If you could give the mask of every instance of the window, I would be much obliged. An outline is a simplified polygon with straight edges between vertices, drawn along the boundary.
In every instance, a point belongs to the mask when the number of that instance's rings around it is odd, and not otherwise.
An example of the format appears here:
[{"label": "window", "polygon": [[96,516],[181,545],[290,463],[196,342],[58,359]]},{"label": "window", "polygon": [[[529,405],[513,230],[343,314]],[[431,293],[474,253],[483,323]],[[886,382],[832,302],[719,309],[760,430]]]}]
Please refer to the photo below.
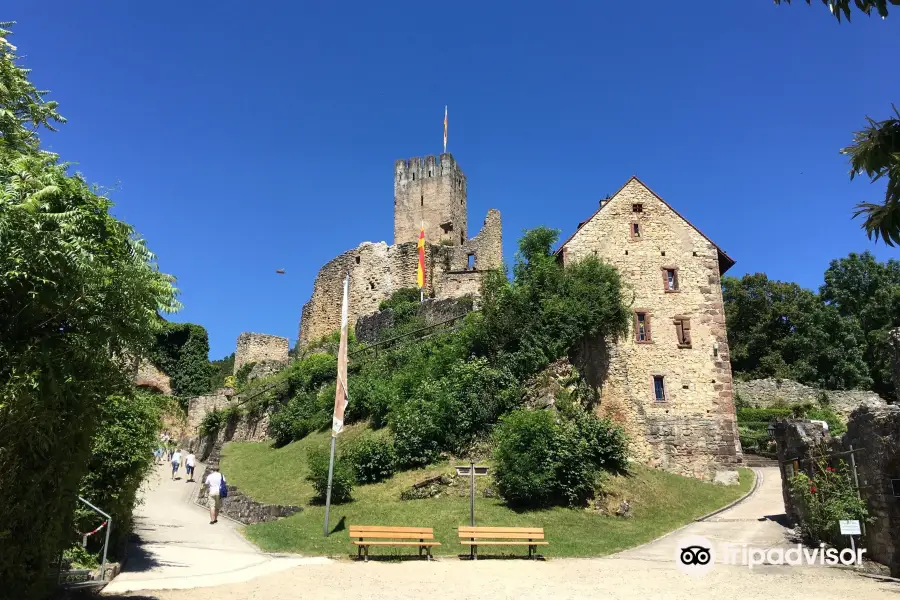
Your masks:
[{"label": "window", "polygon": [[475,270],[475,255],[471,253],[467,255],[467,269],[470,270]]},{"label": "window", "polygon": [[675,292],[679,291],[678,269],[673,267],[663,267],[663,272],[664,288],[665,292]]},{"label": "window", "polygon": [[636,204],[632,204],[632,209],[633,213],[642,213],[643,211],[643,205],[640,203],[634,203]]},{"label": "window", "polygon": [[355,258],[355,260],[356,264],[360,264],[360,256],[357,255]]},{"label": "window", "polygon": [[676,317],[674,321],[676,329],[676,334],[679,348],[691,348],[691,334],[690,319],[685,317]]},{"label": "window", "polygon": [[642,233],[640,224],[634,221],[631,226],[631,236],[633,240],[637,240],[641,238]]},{"label": "window", "polygon": [[663,402],[667,401],[665,385],[664,376],[660,375],[653,375],[653,383],[654,397],[657,402]]},{"label": "window", "polygon": [[639,343],[647,343],[651,341],[650,313],[643,311],[635,311],[635,341]]},{"label": "window", "polygon": [[423,193],[420,197],[420,206],[424,206],[424,195]]}]

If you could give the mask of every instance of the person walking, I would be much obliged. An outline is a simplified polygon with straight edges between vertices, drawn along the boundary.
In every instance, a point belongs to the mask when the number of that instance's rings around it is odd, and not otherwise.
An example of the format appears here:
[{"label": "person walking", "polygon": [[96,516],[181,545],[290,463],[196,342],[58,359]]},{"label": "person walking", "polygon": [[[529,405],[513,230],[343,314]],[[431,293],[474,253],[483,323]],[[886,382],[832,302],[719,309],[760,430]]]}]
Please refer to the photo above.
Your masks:
[{"label": "person walking", "polygon": [[172,480],[175,480],[177,474],[181,464],[182,456],[180,449],[176,449],[174,453],[171,458],[172,470]]},{"label": "person walking", "polygon": [[185,462],[186,471],[188,478],[187,482],[194,482],[194,474],[195,462],[196,458],[191,447],[187,456]]},{"label": "person walking", "polygon": [[221,489],[225,484],[224,476],[220,473],[217,466],[210,467],[212,471],[207,477],[205,483],[208,487],[208,504],[210,511],[210,524],[216,524],[218,514],[222,504]]}]

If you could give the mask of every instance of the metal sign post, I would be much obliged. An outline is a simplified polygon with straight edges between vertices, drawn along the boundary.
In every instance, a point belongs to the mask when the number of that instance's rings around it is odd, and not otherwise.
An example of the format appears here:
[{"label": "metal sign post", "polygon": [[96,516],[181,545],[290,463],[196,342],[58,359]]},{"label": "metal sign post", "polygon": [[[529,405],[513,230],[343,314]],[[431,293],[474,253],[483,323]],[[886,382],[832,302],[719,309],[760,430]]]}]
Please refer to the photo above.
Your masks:
[{"label": "metal sign post", "polygon": [[475,527],[475,518],[474,514],[475,508],[475,477],[480,476],[487,475],[488,471],[488,467],[484,466],[475,466],[474,461],[470,461],[470,466],[455,466],[458,476],[469,475],[470,479],[470,525]]}]

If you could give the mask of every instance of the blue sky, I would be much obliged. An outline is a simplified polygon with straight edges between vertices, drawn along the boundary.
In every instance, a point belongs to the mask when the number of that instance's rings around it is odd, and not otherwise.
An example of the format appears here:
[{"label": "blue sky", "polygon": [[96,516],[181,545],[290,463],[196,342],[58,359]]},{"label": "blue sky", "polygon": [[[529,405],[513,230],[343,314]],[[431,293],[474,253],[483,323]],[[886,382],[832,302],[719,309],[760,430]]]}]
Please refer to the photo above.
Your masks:
[{"label": "blue sky", "polygon": [[441,152],[443,105],[450,105],[449,148],[468,175],[470,223],[479,225],[489,207],[503,213],[505,255],[511,259],[521,230],[538,225],[560,228],[564,237],[634,173],[736,259],[731,275],[760,271],[816,289],[830,259],[869,249],[881,259],[900,257],[900,250],[869,242],[850,213],[857,201],[882,199],[883,185],[848,181],[846,159],[838,153],[868,116],[887,118],[891,102],[900,103],[900,81],[889,61],[900,54],[900,10],[886,20],[857,16],[852,24],[838,24],[820,3],[775,7],[770,0],[737,1],[367,3],[285,2],[73,2],[32,0],[5,7],[0,19],[18,20],[13,39],[39,87],[48,88],[70,122],[58,134],[44,134],[45,146],[75,163],[90,181],[114,188],[115,214],[134,225],[158,255],[162,269],[177,276],[185,309],[174,320],[202,323],[209,331],[213,359],[229,354],[242,330],[296,337],[300,314],[320,265],[360,242],[392,239],[392,170],[395,159]]}]

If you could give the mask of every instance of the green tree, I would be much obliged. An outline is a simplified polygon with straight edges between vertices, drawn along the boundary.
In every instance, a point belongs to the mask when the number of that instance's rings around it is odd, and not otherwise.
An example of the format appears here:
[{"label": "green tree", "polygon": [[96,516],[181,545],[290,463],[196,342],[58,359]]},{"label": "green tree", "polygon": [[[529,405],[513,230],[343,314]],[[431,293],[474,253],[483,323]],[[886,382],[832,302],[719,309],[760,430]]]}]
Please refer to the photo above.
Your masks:
[{"label": "green tree", "polygon": [[107,396],[130,394],[131,382],[127,355],[148,352],[159,324],[158,312],[174,312],[179,307],[172,278],[158,271],[154,256],[130,226],[110,215],[111,202],[51,153],[40,151],[38,132],[65,121],[28,78],[28,71],[18,65],[14,48],[7,41],[10,24],[0,25],[0,507],[0,577],[6,593],[15,598],[42,598],[51,579],[45,577],[49,562],[71,541],[75,496],[87,467],[94,432]]},{"label": "green tree", "polygon": [[868,367],[863,356],[863,333],[856,319],[841,314],[835,307],[825,305],[818,295],[795,284],[769,280],[766,275],[758,273],[741,278],[723,277],[723,289],[732,366],[736,374],[754,377],[781,377],[832,389],[868,388],[871,384]]},{"label": "green tree", "polygon": [[888,331],[900,325],[900,261],[892,259],[884,263],[877,261],[870,252],[861,254],[851,253],[847,257],[831,261],[824,277],[825,282],[819,291],[823,300],[845,318],[858,321],[862,333],[861,346],[863,356],[873,379],[873,390],[886,397],[895,396],[891,368],[892,353],[888,341]]},{"label": "green tree", "polygon": [[[867,116],[868,127],[856,132],[851,145],[841,149],[841,153],[849,156],[851,166],[850,179],[865,173],[873,182],[883,177],[887,178],[885,197],[882,203],[861,202],[857,204],[853,217],[864,216],[863,228],[870,239],[882,239],[889,247],[900,243],[900,111],[894,106],[895,116],[881,121],[877,121]],[[849,23],[853,6],[868,17],[874,10],[884,19],[888,14],[888,5],[900,6],[900,0],[820,0],[828,7],[839,23],[844,17]],[[775,0],[775,4],[790,4],[792,0]],[[806,0],[807,4],[811,4],[812,0]]]}]

